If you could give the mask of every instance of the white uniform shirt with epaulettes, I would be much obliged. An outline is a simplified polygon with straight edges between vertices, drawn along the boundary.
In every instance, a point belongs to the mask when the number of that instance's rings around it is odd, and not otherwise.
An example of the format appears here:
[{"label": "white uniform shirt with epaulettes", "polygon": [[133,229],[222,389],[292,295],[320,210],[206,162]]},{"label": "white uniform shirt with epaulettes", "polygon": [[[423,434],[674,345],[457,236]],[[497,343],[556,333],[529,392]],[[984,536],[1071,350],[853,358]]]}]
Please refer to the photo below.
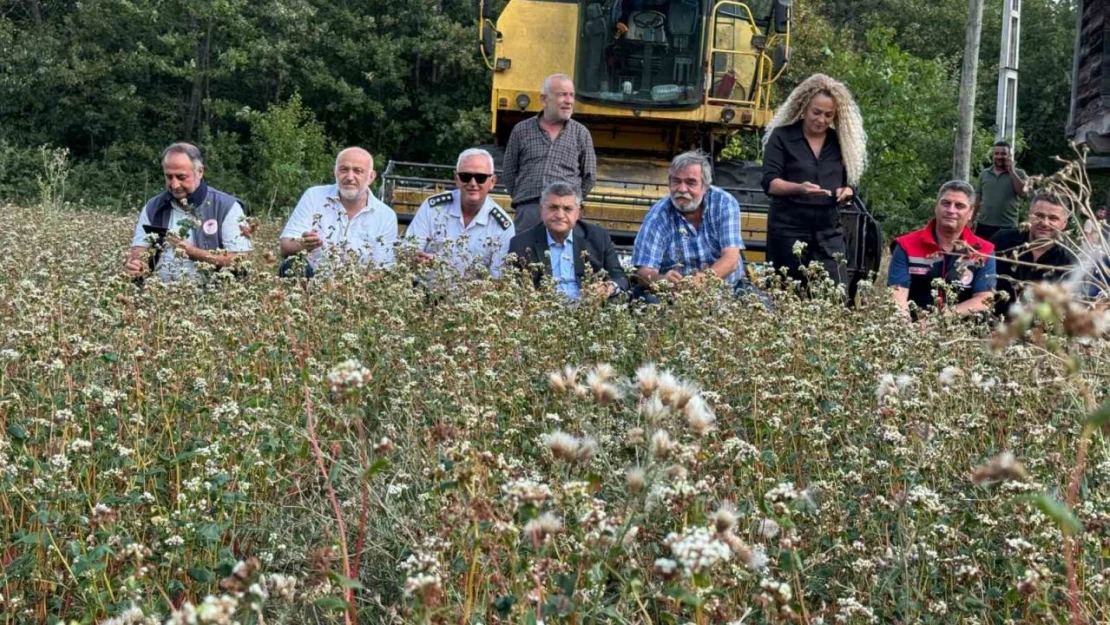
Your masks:
[{"label": "white uniform shirt with epaulettes", "polygon": [[430,196],[421,204],[406,232],[405,238],[420,251],[437,256],[443,255],[449,264],[462,276],[472,272],[478,266],[485,268],[493,277],[498,277],[515,230],[512,220],[500,206],[487,196],[485,203],[471,221],[464,226],[459,189]]}]

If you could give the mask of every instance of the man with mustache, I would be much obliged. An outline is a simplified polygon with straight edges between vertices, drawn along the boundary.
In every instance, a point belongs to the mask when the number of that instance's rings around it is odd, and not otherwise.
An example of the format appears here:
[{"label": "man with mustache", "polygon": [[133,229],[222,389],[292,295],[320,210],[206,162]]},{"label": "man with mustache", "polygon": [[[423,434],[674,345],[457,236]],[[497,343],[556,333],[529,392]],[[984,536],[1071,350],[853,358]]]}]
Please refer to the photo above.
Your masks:
[{"label": "man with mustache", "polygon": [[1004,301],[1000,297],[995,306],[995,313],[1001,316],[1007,313],[1015,299],[1020,295],[1024,285],[1029,283],[1056,282],[1064,278],[1068,270],[1076,266],[1076,256],[1056,239],[1068,226],[1069,212],[1063,200],[1052,194],[1042,193],[1035,196],[1030,204],[1029,230],[1009,229],[998,232],[991,240],[997,249],[998,277],[998,291],[1007,293],[1010,297]]},{"label": "man with mustache", "polygon": [[1015,166],[1008,142],[998,140],[992,148],[992,166],[983,170],[980,174],[976,191],[977,197],[975,208],[975,235],[985,239],[991,239],[1000,230],[1017,227],[1019,202],[1024,195],[1026,173]]},{"label": "man with mustache", "polygon": [[507,145],[500,179],[512,199],[512,206],[516,213],[515,230],[522,233],[540,222],[540,194],[547,185],[560,180],[571,184],[580,198],[585,198],[594,185],[596,178],[596,156],[591,135],[585,126],[571,119],[575,101],[575,88],[570,78],[562,73],[546,77],[540,95],[543,109],[539,115],[514,125]]},{"label": "man with mustache", "polygon": [[[198,262],[219,268],[231,266],[235,258],[252,250],[247,230],[244,226],[245,216],[239,200],[208,185],[204,178],[205,168],[199,148],[189,143],[174,143],[165,149],[161,159],[166,190],[148,201],[139,217],[125,266],[126,274],[138,280],[154,270],[162,281],[172,281],[195,276]],[[159,244],[152,252],[156,240]]]},{"label": "man with mustache", "polygon": [[744,244],[742,239],[740,208],[736,199],[726,191],[712,185],[712,167],[707,155],[693,151],[680,154],[673,159],[669,171],[670,194],[653,205],[645,217],[635,239],[632,260],[641,281],[649,284],[666,281],[676,285],[688,283],[702,287],[710,275],[716,276],[735,288],[743,282],[744,270],[741,254]]},{"label": "man with mustache", "polygon": [[365,266],[381,268],[390,266],[394,260],[394,246],[397,236],[397,217],[393,210],[371,194],[369,188],[376,176],[371,154],[360,147],[349,147],[337,155],[334,173],[336,184],[311,187],[303,194],[280,236],[280,252],[285,259],[280,270],[282,276],[289,275],[294,265],[292,257],[304,252],[306,264],[303,275],[310,278],[318,270],[344,259],[354,260]]}]

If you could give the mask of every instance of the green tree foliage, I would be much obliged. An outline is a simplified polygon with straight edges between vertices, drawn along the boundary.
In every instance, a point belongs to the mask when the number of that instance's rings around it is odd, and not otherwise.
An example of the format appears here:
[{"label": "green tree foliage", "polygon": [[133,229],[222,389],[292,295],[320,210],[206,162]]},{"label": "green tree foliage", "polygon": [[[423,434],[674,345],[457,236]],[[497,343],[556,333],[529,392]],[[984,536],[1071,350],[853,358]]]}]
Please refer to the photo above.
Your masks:
[{"label": "green tree foliage", "polygon": [[[253,204],[289,208],[257,173],[300,168],[290,179],[317,178],[321,155],[301,151],[353,144],[365,145],[378,156],[399,155],[415,159],[448,159],[462,147],[484,137],[489,78],[475,51],[477,4],[466,0],[360,0],[338,3],[327,0],[276,0],[266,3],[227,0],[0,0],[0,144],[11,150],[32,150],[43,144],[69,147],[76,162],[97,163],[84,172],[79,165],[72,199],[114,204],[134,201],[158,188],[157,154],[173,140],[192,140],[218,152],[209,158],[210,176],[243,185],[226,190],[246,196]],[[275,164],[282,152],[259,153],[255,131],[276,132],[298,110],[312,115],[295,124],[301,141],[288,163]],[[23,180],[34,180],[34,171],[17,164],[36,160],[19,156],[3,169],[0,190],[5,196],[26,195]],[[243,110],[266,111],[274,124],[263,124]],[[311,137],[315,123],[332,146]],[[236,169],[217,173],[215,164]]]}]

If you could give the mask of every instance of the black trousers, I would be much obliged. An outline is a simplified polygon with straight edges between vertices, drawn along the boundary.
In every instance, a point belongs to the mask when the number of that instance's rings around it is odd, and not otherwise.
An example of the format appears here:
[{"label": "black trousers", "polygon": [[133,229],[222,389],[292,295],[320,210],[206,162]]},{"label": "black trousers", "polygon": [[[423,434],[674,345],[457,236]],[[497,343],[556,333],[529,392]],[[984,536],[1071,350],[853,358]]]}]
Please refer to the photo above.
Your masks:
[{"label": "black trousers", "polygon": [[[767,259],[775,268],[786,267],[791,278],[804,281],[805,277],[802,268],[813,262],[818,262],[835,282],[842,285],[847,281],[846,269],[843,264],[846,253],[845,241],[838,208],[834,207],[811,207],[793,206],[786,209],[777,209],[772,207],[768,222]],[[806,244],[800,256],[795,255],[794,248],[798,242]],[[839,255],[839,260],[833,255]]]}]

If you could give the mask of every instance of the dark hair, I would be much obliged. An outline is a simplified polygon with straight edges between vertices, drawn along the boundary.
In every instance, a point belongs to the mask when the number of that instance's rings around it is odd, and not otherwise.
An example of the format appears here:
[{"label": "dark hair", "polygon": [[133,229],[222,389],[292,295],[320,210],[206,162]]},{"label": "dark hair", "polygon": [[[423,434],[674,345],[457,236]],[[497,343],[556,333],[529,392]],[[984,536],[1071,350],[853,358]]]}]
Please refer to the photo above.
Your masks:
[{"label": "dark hair", "polygon": [[541,205],[546,205],[550,197],[574,197],[576,206],[581,206],[581,199],[576,189],[570,184],[564,181],[556,181],[546,186],[541,193]]},{"label": "dark hair", "polygon": [[1071,213],[1070,203],[1066,199],[1059,195],[1051,192],[1039,192],[1033,196],[1029,204],[1030,208],[1039,202],[1043,202],[1064,208],[1065,212],[1069,214]]},{"label": "dark hair", "polygon": [[1011,146],[1010,145],[1007,141],[1003,140],[998,140],[992,145],[995,147],[1004,147],[1008,149],[1009,150]]},{"label": "dark hair", "polygon": [[946,193],[951,191],[965,194],[968,198],[970,203],[974,204],[976,196],[974,187],[967,182],[962,180],[950,180],[942,185],[939,189],[937,195],[938,202]]}]

